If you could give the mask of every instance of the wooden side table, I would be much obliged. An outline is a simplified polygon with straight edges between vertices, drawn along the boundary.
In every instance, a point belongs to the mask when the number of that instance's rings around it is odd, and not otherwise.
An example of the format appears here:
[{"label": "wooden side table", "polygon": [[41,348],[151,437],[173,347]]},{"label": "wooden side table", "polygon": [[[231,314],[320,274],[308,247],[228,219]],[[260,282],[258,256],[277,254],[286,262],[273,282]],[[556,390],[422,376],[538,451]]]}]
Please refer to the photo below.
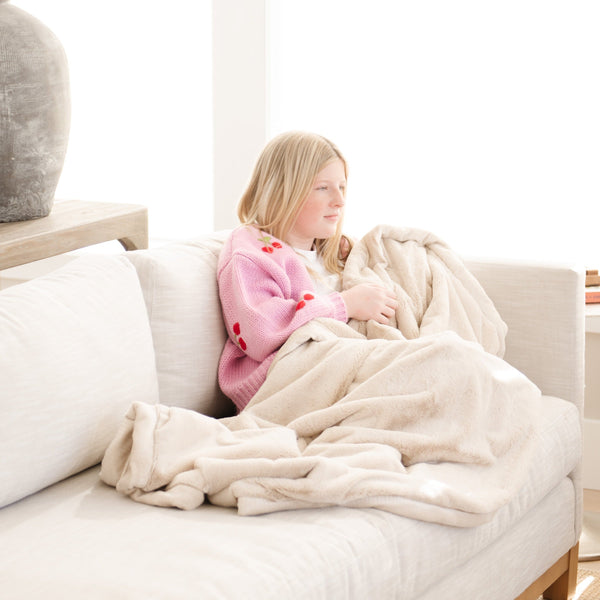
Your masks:
[{"label": "wooden side table", "polygon": [[20,222],[0,223],[0,270],[24,264],[64,253],[87,246],[117,239],[126,250],[144,249],[148,247],[148,229],[147,208],[141,205],[95,202],[75,200],[56,201],[50,214],[43,218]]}]

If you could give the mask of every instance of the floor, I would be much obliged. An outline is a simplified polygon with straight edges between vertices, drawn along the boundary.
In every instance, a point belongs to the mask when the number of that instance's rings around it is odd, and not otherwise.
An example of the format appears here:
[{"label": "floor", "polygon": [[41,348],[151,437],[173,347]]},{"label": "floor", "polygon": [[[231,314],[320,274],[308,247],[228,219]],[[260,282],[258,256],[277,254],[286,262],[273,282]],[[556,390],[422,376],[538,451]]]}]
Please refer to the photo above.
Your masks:
[{"label": "floor", "polygon": [[[600,490],[586,490],[584,492],[584,511],[600,512]],[[589,561],[581,562],[580,564],[583,568],[599,572],[600,574],[600,559],[595,561]]]}]

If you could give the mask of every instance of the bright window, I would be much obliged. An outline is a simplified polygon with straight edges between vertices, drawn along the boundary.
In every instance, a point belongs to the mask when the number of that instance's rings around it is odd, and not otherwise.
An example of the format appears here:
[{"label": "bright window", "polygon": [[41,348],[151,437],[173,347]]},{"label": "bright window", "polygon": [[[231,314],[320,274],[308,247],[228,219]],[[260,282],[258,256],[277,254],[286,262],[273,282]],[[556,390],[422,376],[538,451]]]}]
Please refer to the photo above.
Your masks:
[{"label": "bright window", "polygon": [[552,259],[583,259],[590,265],[599,263],[597,209],[600,198],[600,81],[598,74],[600,51],[600,4],[595,1],[536,1],[528,0],[480,1],[330,0],[272,1],[270,14],[271,80],[271,135],[290,129],[309,129],[331,137],[347,156],[351,169],[346,225],[349,233],[360,234],[380,221],[431,230],[462,253]]}]

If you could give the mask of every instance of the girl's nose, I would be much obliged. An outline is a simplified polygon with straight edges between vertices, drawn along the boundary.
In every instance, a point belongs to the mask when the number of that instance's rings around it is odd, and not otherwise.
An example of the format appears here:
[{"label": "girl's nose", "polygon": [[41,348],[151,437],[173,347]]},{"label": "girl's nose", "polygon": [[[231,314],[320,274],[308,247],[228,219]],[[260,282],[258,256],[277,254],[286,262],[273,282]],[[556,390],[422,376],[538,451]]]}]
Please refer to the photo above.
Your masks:
[{"label": "girl's nose", "polygon": [[345,204],[345,199],[344,195],[342,191],[338,189],[335,193],[333,198],[332,201],[333,205],[337,207],[343,207]]}]

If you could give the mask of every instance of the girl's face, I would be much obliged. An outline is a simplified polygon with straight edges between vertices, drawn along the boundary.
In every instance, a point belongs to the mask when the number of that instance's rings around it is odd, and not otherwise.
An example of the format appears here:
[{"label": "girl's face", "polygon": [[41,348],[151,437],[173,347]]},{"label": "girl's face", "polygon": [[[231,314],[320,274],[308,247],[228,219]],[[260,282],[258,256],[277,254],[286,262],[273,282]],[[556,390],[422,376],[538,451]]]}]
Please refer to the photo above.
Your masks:
[{"label": "girl's face", "polygon": [[311,250],[315,239],[327,239],[335,234],[338,223],[342,216],[345,203],[345,197],[346,181],[344,163],[338,159],[329,164],[318,173],[313,183],[312,188],[303,205],[291,229],[288,233],[286,241],[293,247],[303,250]]}]

